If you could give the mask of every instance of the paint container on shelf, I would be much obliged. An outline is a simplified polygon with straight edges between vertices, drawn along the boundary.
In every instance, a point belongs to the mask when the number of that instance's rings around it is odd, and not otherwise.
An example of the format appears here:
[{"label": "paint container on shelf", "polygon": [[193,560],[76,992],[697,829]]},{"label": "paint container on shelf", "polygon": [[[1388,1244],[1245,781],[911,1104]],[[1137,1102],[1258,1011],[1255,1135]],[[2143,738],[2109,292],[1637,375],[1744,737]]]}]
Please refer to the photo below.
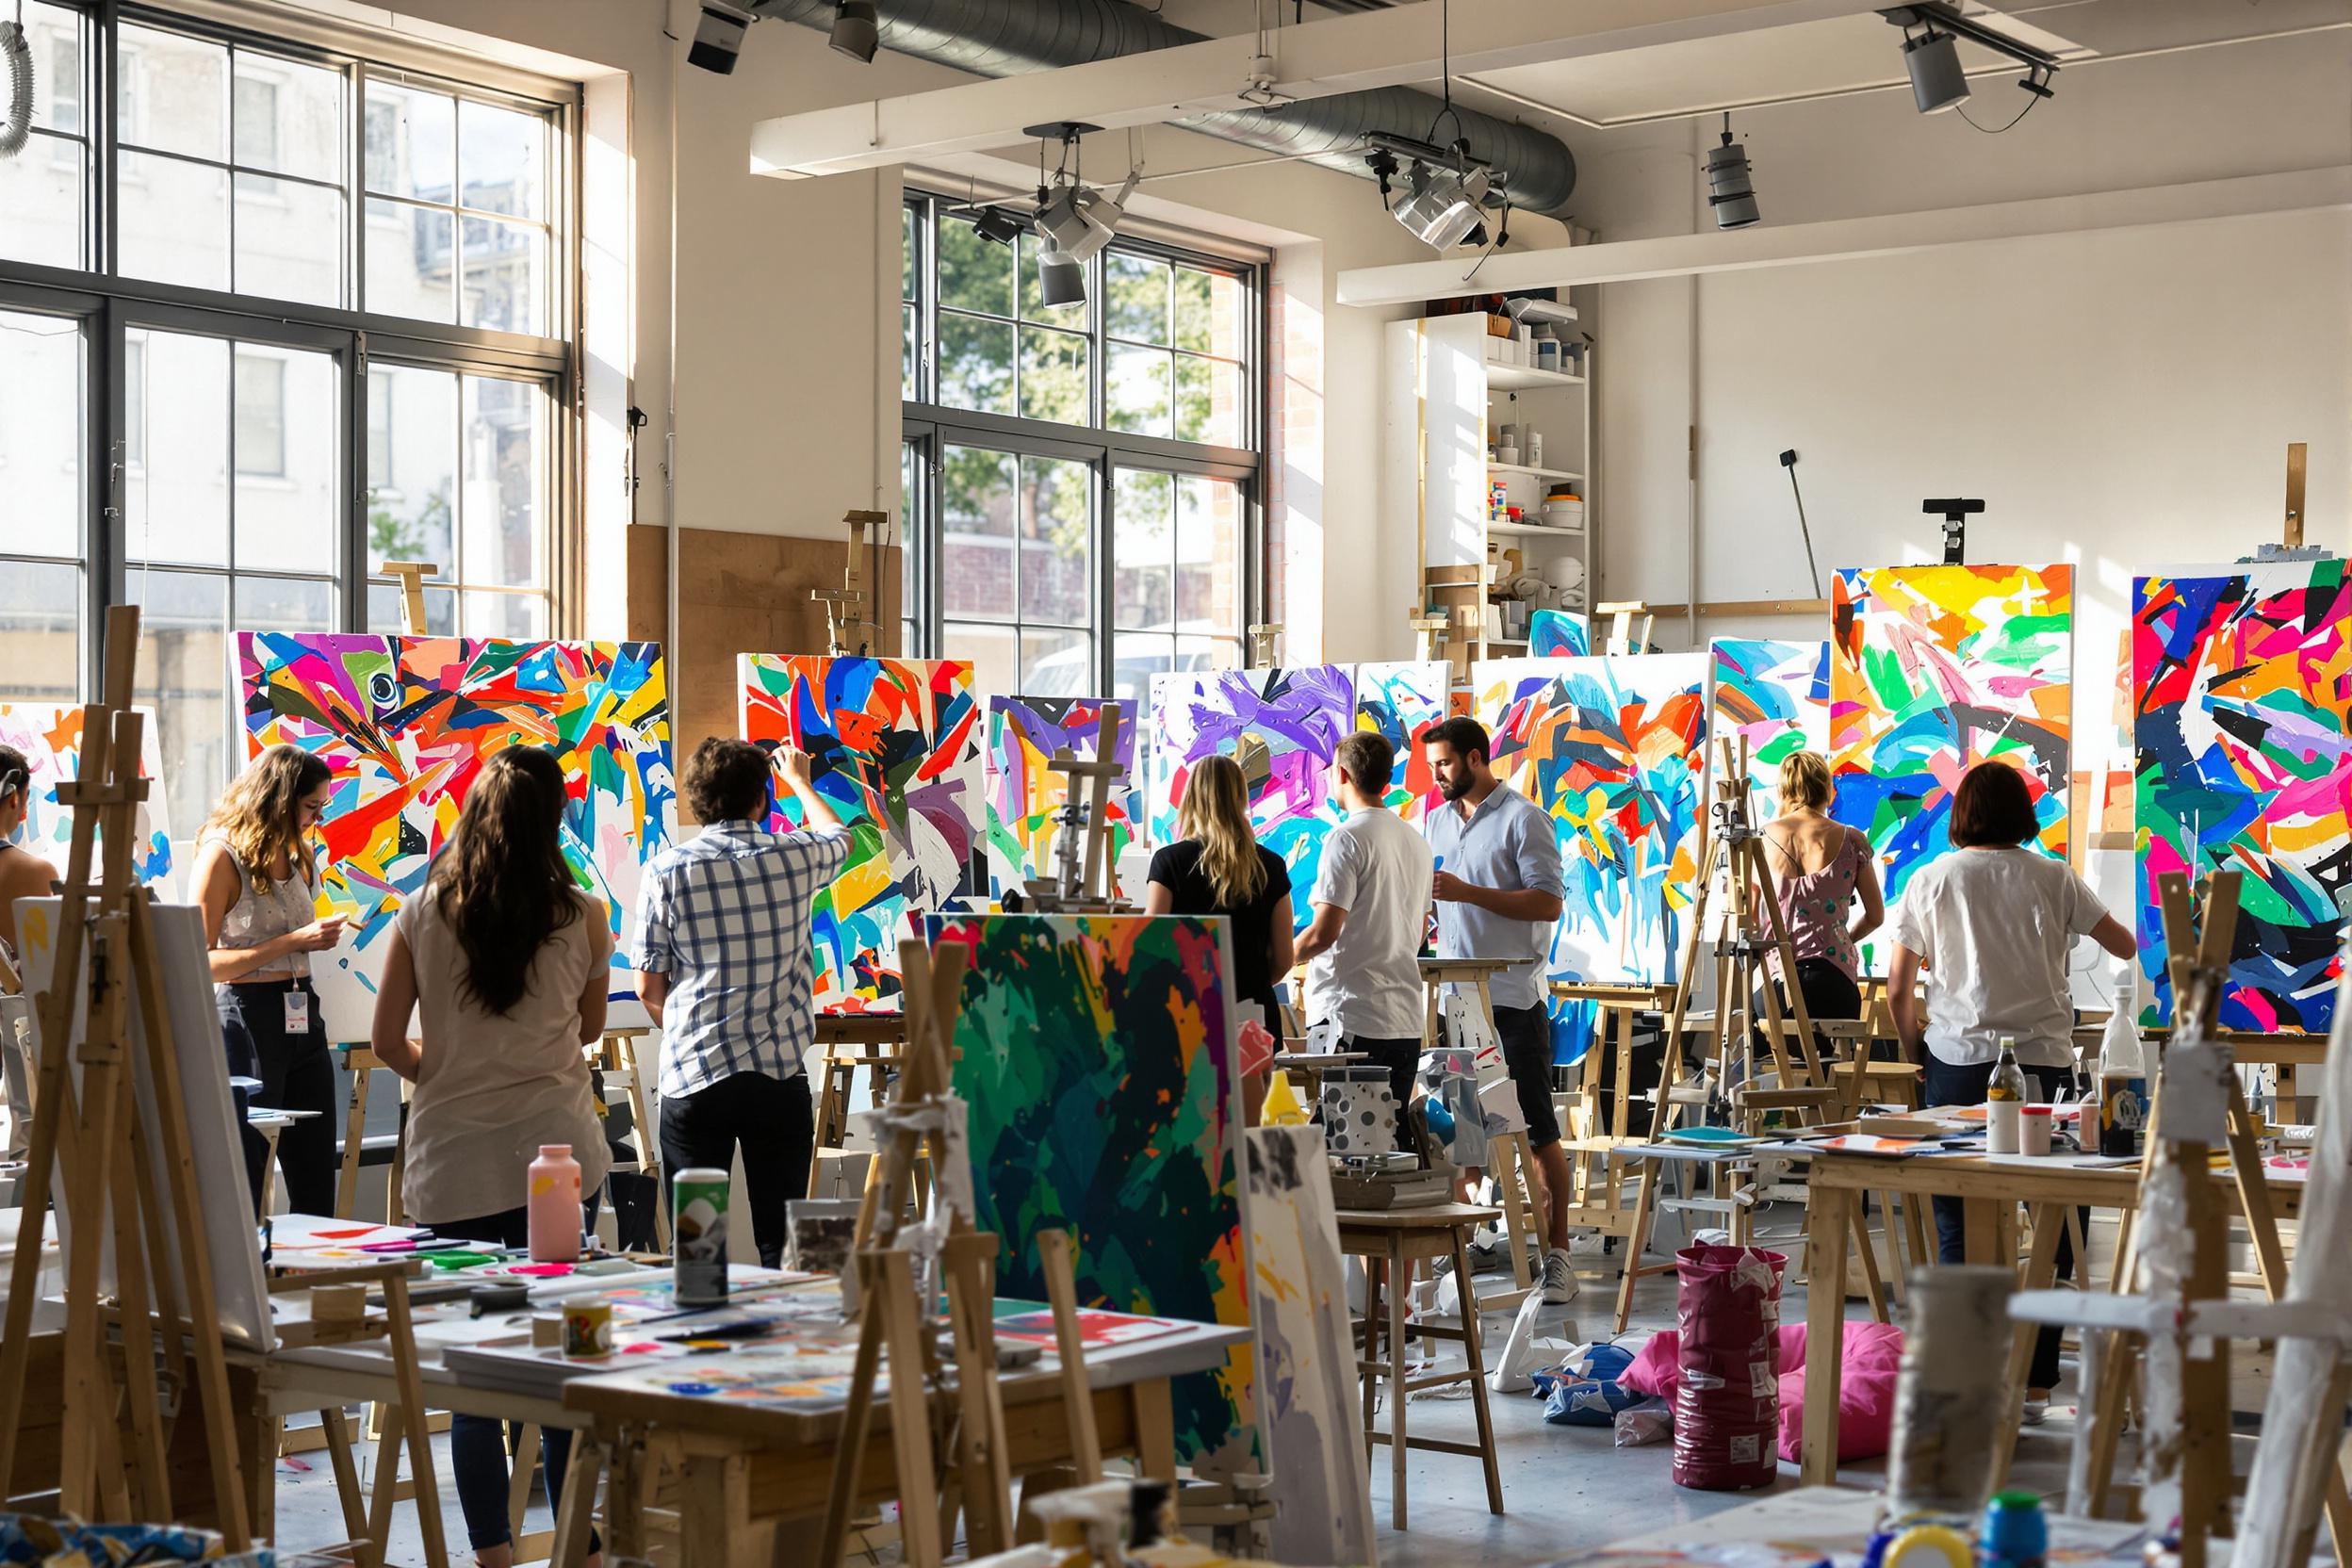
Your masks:
[{"label": "paint container on shelf", "polygon": [[1544,461],[1544,438],[1541,432],[1529,431],[1526,438],[1527,444],[1527,463],[1529,466],[1541,468]]},{"label": "paint container on shelf", "polygon": [[716,1168],[695,1168],[679,1171],[675,1177],[673,1227],[675,1299],[680,1308],[723,1305],[727,1298],[727,1213],[731,1173]]}]

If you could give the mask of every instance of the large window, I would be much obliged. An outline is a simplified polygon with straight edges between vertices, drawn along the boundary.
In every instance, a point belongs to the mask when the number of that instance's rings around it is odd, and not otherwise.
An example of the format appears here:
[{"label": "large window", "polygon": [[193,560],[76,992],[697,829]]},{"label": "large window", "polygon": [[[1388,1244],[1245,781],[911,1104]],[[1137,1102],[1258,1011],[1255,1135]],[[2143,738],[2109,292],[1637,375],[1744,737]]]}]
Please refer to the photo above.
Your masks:
[{"label": "large window", "polygon": [[909,646],[934,656],[972,660],[983,689],[1142,700],[1154,672],[1239,665],[1255,586],[1260,468],[1260,277],[1250,266],[1122,239],[1087,265],[1085,302],[1046,305],[1032,236],[992,242],[946,202],[918,195],[907,202],[903,224],[902,363],[906,444],[902,478],[909,554],[905,610]]},{"label": "large window", "polygon": [[245,756],[231,673],[236,631],[398,629],[399,596],[375,569],[393,558],[435,562],[425,630],[476,636],[546,636],[558,628],[559,473],[573,352],[564,335],[572,263],[565,220],[574,93],[561,83],[472,82],[473,66],[317,47],[100,0],[27,0],[24,13],[39,73],[32,143],[0,172],[0,700],[71,701],[96,689],[105,603],[143,607],[139,700],[155,705],[174,838],[188,838]]}]

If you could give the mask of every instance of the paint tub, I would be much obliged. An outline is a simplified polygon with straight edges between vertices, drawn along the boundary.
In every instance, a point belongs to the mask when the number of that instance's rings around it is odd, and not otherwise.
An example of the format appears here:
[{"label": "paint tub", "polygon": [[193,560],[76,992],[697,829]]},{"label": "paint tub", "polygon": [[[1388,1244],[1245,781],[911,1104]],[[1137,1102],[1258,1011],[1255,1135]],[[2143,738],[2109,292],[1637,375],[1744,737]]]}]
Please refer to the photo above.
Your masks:
[{"label": "paint tub", "polygon": [[713,1168],[696,1168],[679,1171],[673,1180],[673,1228],[675,1299],[680,1308],[721,1305],[727,1299],[727,1229],[730,1172]]},{"label": "paint tub", "polygon": [[590,1295],[568,1298],[562,1306],[562,1349],[566,1359],[590,1359],[611,1355],[612,1346],[612,1308],[609,1299],[600,1296]]}]

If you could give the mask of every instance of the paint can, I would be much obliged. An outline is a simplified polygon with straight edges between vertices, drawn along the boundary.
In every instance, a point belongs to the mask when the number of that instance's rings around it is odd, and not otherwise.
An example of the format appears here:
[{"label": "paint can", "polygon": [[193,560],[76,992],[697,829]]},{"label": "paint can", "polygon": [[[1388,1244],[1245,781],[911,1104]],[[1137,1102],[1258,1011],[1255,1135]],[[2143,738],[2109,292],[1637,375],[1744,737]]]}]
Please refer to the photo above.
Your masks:
[{"label": "paint can", "polygon": [[612,1347],[612,1308],[610,1300],[600,1296],[587,1295],[566,1299],[563,1304],[563,1353],[568,1359],[587,1359],[611,1355]]},{"label": "paint can", "polygon": [[727,1298],[727,1213],[731,1173],[716,1168],[696,1168],[679,1171],[673,1180],[674,1294],[679,1308],[724,1304]]}]

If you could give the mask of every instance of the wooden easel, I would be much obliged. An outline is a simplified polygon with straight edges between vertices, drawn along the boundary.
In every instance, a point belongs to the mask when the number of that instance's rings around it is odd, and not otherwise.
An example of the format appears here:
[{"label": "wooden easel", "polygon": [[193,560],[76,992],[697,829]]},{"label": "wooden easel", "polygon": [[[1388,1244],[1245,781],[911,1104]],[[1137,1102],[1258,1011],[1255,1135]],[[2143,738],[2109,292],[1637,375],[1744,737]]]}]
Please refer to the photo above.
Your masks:
[{"label": "wooden easel", "polygon": [[[839,1563],[859,1492],[860,1471],[882,1353],[889,1350],[891,1423],[906,1560],[915,1568],[939,1568],[947,1535],[939,1510],[928,1506],[924,1491],[936,1478],[928,1388],[939,1373],[926,1312],[918,1303],[913,1254],[898,1243],[923,1131],[903,1121],[884,1127],[858,1216],[854,1258],[860,1287],[858,1347],[834,1469],[818,1562]],[[994,1235],[972,1231],[968,1217],[951,1208],[947,1238],[939,1250],[959,1370],[958,1496],[970,1515],[969,1540],[974,1556],[1003,1550],[1012,1540],[1009,1468],[993,1329]],[[944,943],[938,956],[912,943],[902,950],[907,1052],[890,1105],[903,1113],[947,1102],[952,1041],[967,959],[963,946]]]},{"label": "wooden easel", "polygon": [[1064,805],[1059,809],[1061,830],[1056,841],[1056,866],[1054,877],[1031,879],[1026,890],[1037,910],[1058,912],[1115,912],[1119,908],[1113,858],[1110,850],[1109,795],[1112,788],[1127,772],[1118,760],[1118,744],[1125,709],[1116,700],[1101,705],[1096,756],[1084,759],[1063,745],[1048,760],[1048,767],[1065,776]]},{"label": "wooden easel", "polygon": [[396,580],[400,587],[402,626],[404,634],[415,636],[428,635],[428,618],[422,583],[422,579],[440,575],[437,564],[418,561],[385,561],[379,566],[380,574]]},{"label": "wooden easel", "polygon": [[837,657],[863,653],[872,640],[852,633],[879,629],[870,614],[870,585],[863,566],[867,529],[874,529],[877,537],[889,522],[888,513],[870,510],[852,510],[844,514],[847,541],[842,588],[811,590],[810,598],[824,605],[827,620],[829,651]]},{"label": "wooden easel", "polygon": [[2283,542],[2288,548],[2298,548],[2304,544],[2305,511],[2308,450],[2307,443],[2296,442],[2289,444],[2287,451],[2285,506]]},{"label": "wooden easel", "polygon": [[1262,623],[1250,625],[1247,629],[1250,649],[1250,662],[1252,667],[1274,667],[1277,663],[1275,642],[1284,629],[1282,623]]},{"label": "wooden easel", "polygon": [[[1761,833],[1750,824],[1746,747],[1720,740],[1713,830],[1696,881],[1690,927],[1665,1035],[1665,1050],[1651,1115],[1650,1142],[1663,1138],[1676,1106],[1672,1091],[1680,1070],[1682,1031],[1696,991],[1698,953],[1719,869],[1727,870],[1731,906],[1725,913],[1726,935],[1714,939],[1718,1082],[1726,1082],[1735,1058],[1749,1066],[1739,1106],[1743,1119],[1781,1111],[1820,1116],[1837,1098],[1817,1056],[1812,1025],[1800,988],[1794,986],[1795,957],[1763,853]],[[1632,1295],[1639,1277],[1673,1267],[1642,1264],[1656,1209],[1660,1172],[1657,1160],[1643,1161],[1617,1306],[1618,1332],[1629,1322]],[[1765,1065],[1754,1053],[1752,998],[1759,989],[1765,1000],[1765,1034],[1779,1086],[1772,1090],[1756,1089]],[[1783,975],[1790,977],[1786,1012],[1764,958],[1776,952]],[[1872,1257],[1865,1232],[1860,1237],[1866,1267]],[[1759,906],[1767,918],[1760,925],[1756,917]]]},{"label": "wooden easel", "polygon": [[[595,1051],[599,1055],[609,1087],[613,1077],[619,1075],[629,1103],[637,1150],[635,1172],[651,1177],[658,1184],[661,1178],[661,1156],[657,1131],[652,1120],[652,1100],[645,1086],[639,1043],[651,1030],[649,1025],[607,1029]],[[665,1253],[671,1250],[671,1233],[667,1204],[661,1201],[658,1190],[654,1206],[654,1228],[658,1250]]]},{"label": "wooden easel", "polygon": [[[57,788],[74,819],[51,985],[38,998],[41,1048],[25,1196],[0,1341],[0,1478],[13,1474],[44,1230],[53,1200],[64,1228],[67,1275],[59,1499],[62,1511],[88,1519],[172,1519],[166,1458],[167,1428],[152,1369],[161,1349],[167,1380],[185,1379],[184,1345],[192,1348],[220,1531],[232,1553],[252,1546],[227,1372],[190,1140],[148,897],[130,869],[136,814],[148,791],[139,773],[144,718],[131,708],[140,623],[137,606],[108,607],[104,702],[86,710],[80,778]],[[152,1148],[132,1091],[133,1008],[148,1057],[163,1147]],[[98,1298],[101,1250],[112,1234],[117,1292],[110,1305]],[[167,1225],[176,1239],[187,1300],[178,1302],[163,1241]],[[121,1331],[121,1374],[106,1334],[110,1320]],[[88,997],[81,1038],[74,1037],[77,1003]],[[91,863],[102,830],[106,854],[95,881]],[[83,1069],[78,1090],[69,1069],[69,1054]]]},{"label": "wooden easel", "polygon": [[1409,617],[1408,625],[1416,635],[1417,659],[1424,662],[1444,661],[1446,657],[1445,647],[1451,626],[1450,616],[1441,613],[1416,613]]},{"label": "wooden easel", "polygon": [[[1610,631],[1603,645],[1594,651],[1609,654],[1628,654],[1650,649],[1656,615],[1644,600],[1602,602],[1595,606],[1594,615],[1610,617]],[[1638,638],[1632,630],[1635,616],[1642,620]]]}]

